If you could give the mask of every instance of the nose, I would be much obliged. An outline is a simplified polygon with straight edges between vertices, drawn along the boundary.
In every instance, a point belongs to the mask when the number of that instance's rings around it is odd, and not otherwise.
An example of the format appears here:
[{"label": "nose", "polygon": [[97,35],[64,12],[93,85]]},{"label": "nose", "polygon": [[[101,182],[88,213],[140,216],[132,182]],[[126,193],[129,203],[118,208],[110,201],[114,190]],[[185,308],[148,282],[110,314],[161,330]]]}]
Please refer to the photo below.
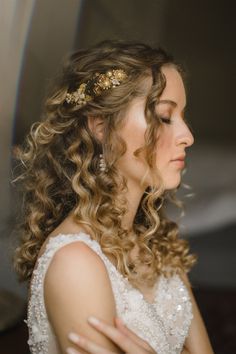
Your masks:
[{"label": "nose", "polygon": [[182,145],[182,144],[186,146],[186,147],[190,147],[194,142],[194,138],[192,133],[188,125],[183,121],[182,120],[183,126],[182,124],[181,130],[180,130],[176,140],[177,145]]}]

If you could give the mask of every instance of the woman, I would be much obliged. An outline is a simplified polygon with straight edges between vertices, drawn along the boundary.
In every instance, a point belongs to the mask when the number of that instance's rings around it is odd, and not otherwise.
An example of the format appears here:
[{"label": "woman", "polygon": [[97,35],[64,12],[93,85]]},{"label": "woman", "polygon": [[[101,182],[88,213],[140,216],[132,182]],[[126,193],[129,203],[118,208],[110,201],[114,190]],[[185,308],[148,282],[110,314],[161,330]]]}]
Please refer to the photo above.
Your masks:
[{"label": "woman", "polygon": [[[60,80],[46,103],[45,113],[41,122],[34,123],[24,145],[17,154],[24,170],[18,178],[22,183],[24,195],[23,221],[21,231],[23,236],[21,245],[16,252],[16,268],[23,279],[30,280],[28,315],[29,343],[32,353],[51,354],[71,352],[80,346],[80,353],[193,353],[213,353],[200,313],[193,297],[186,273],[190,270],[196,259],[189,253],[188,242],[179,238],[177,225],[165,216],[163,203],[180,184],[186,151],[193,143],[193,137],[184,119],[186,100],[181,67],[162,49],[153,49],[145,44],[107,41],[87,50],[81,50],[73,54],[65,66]],[[100,326],[91,325],[87,320],[90,315],[102,319]],[[90,344],[77,341],[76,332],[88,340]],[[108,325],[109,333],[102,331],[101,323]],[[127,327],[122,326],[116,316],[120,317]],[[129,348],[124,348],[124,334]],[[118,335],[118,340],[111,333]],[[71,341],[76,340],[75,346]]]}]

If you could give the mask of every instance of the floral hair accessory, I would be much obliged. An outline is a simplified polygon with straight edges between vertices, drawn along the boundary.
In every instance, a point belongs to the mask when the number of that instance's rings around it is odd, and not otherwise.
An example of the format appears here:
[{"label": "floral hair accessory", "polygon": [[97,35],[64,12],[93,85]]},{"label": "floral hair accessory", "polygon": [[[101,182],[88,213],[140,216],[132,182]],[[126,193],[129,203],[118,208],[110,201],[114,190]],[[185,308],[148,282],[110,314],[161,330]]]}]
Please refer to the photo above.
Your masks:
[{"label": "floral hair accessory", "polygon": [[127,75],[125,71],[121,69],[113,69],[108,71],[105,73],[96,73],[93,78],[84,83],[81,84],[76,91],[67,93],[65,101],[70,104],[77,106],[82,106],[84,105],[95,97],[101,95],[104,90],[108,90],[115,87],[120,85],[127,77]]}]

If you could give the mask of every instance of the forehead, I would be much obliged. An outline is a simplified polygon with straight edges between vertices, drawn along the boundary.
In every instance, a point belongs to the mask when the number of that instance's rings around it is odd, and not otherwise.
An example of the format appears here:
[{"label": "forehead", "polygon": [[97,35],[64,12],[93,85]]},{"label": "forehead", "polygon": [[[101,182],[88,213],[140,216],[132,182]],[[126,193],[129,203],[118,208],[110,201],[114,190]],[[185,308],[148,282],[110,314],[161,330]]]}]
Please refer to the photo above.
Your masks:
[{"label": "forehead", "polygon": [[184,107],[185,107],[186,103],[186,94],[184,85],[183,80],[179,72],[172,66],[163,66],[161,70],[164,75],[165,75],[166,81],[166,86],[162,93],[160,97],[160,101],[159,104],[162,105],[162,104],[175,106],[173,102],[174,102],[178,105],[176,106]]}]

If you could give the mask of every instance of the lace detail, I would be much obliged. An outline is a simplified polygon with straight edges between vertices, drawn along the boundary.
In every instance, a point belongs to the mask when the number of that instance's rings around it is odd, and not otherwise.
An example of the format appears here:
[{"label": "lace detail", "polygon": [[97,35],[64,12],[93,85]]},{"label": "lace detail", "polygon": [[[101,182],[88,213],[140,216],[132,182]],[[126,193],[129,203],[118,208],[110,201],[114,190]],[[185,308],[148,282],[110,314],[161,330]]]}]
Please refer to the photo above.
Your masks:
[{"label": "lace detail", "polygon": [[116,268],[104,254],[98,242],[91,239],[88,234],[81,232],[77,234],[60,234],[49,239],[46,249],[42,256],[38,259],[37,264],[33,273],[30,288],[30,296],[28,306],[28,310],[27,323],[29,331],[29,338],[28,342],[32,354],[58,354],[57,343],[47,316],[44,302],[43,285],[46,272],[53,256],[58,249],[72,242],[81,241],[85,243],[99,255],[105,264],[111,283],[116,305],[117,314],[123,319],[124,323],[138,335],[149,343],[158,354],[180,354],[193,317],[192,312],[192,307],[189,295],[187,289],[178,275],[174,275],[170,278],[166,278],[161,275],[156,285],[155,298],[153,303],[148,302],[140,291],[132,286],[129,282]]}]

